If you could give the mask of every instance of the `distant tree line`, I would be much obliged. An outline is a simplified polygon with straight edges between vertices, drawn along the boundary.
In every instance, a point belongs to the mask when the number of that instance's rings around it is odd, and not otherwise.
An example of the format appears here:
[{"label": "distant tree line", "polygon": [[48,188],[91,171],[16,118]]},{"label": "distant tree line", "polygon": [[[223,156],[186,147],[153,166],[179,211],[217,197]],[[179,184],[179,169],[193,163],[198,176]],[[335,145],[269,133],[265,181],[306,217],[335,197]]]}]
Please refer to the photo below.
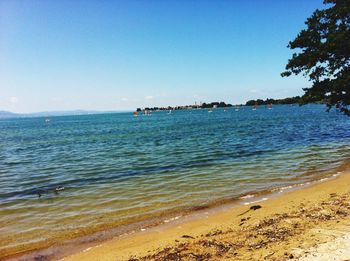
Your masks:
[{"label": "distant tree line", "polygon": [[219,108],[230,107],[234,106],[231,104],[227,104],[224,102],[213,102],[209,103],[202,103],[200,107],[201,108],[212,108],[217,107]]},{"label": "distant tree line", "polygon": [[220,101],[222,102],[201,103],[203,104],[197,105],[192,105],[176,106],[158,107],[147,107],[143,109],[139,108],[137,108],[138,113],[139,112],[144,111],[154,111],[173,110],[180,110],[193,109],[197,109],[212,108],[216,107],[220,108],[231,107],[234,105],[230,104],[225,104],[227,103]]},{"label": "distant tree line", "polygon": [[[138,113],[139,112],[146,111],[153,111],[176,110],[182,110],[199,109],[222,108],[224,108],[236,106],[241,106],[244,104],[238,105],[233,105],[229,103],[227,103],[220,101],[222,102],[201,103],[203,104],[197,105],[188,105],[178,106],[156,107],[147,107],[143,109],[141,108],[137,108]],[[245,106],[263,105],[267,105],[274,104],[272,105],[295,104],[303,104],[303,97],[299,96],[295,96],[293,97],[289,97],[281,99],[276,99],[268,98],[264,100],[262,99],[250,100],[245,103]],[[327,104],[327,100],[322,100],[318,101],[314,101],[314,103],[320,103]]]},{"label": "distant tree line", "polygon": [[296,104],[301,102],[301,98],[300,96],[296,96],[294,97],[290,97],[282,99],[276,99],[268,98],[265,100],[259,99],[255,100],[251,100],[247,101],[245,105],[248,106],[260,105],[279,104]]}]

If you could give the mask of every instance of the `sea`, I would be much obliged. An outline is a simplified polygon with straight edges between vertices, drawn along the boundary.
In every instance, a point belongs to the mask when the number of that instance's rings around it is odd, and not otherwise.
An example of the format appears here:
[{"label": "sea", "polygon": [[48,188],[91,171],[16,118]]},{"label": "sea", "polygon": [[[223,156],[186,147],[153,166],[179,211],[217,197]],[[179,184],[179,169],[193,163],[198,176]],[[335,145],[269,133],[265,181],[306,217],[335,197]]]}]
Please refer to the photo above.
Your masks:
[{"label": "sea", "polygon": [[341,167],[350,157],[350,118],[335,110],[327,112],[325,105],[278,105],[270,109],[262,105],[255,110],[251,107],[215,109],[211,112],[205,109],[161,111],[135,117],[132,112],[88,115],[2,119],[0,123],[0,258],[60,244],[66,241],[105,231],[114,231],[115,235],[151,225],[169,217],[179,217],[198,210],[233,202],[247,201],[287,188],[333,177],[341,173]]}]

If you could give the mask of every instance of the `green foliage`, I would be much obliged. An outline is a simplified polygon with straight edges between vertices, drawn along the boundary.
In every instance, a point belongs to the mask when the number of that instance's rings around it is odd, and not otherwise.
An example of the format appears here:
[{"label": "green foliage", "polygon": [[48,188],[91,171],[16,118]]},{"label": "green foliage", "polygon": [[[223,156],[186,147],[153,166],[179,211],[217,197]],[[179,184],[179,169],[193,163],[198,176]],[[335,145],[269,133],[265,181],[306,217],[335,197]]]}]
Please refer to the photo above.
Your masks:
[{"label": "green foliage", "polygon": [[232,107],[232,104],[225,104],[227,103],[220,101],[222,102],[213,102],[206,104],[208,103],[204,103],[199,107],[204,108],[213,108],[215,106],[220,108],[231,107]]},{"label": "green foliage", "polygon": [[137,108],[138,113],[139,112],[143,110],[152,111],[172,110],[182,110],[186,109],[203,108],[212,108],[216,107],[221,108],[232,107],[233,105],[229,103],[227,105],[226,103],[221,101],[222,102],[218,102],[204,103],[200,105],[191,105],[177,106],[171,107],[173,106],[161,107],[151,107],[153,108],[147,107],[143,109],[139,108]]},{"label": "green foliage", "polygon": [[307,28],[301,31],[295,39],[289,43],[288,47],[293,50],[296,49],[300,52],[294,53],[286,66],[286,71],[280,75],[285,76],[296,75],[302,73],[309,78],[312,83],[311,88],[304,88],[305,93],[300,103],[306,103],[318,101],[323,101],[327,103],[329,109],[334,106],[350,116],[349,104],[350,106],[350,0],[323,0],[327,8],[322,10],[316,10],[306,22]]},{"label": "green foliage", "polygon": [[265,100],[259,99],[255,100],[251,100],[247,101],[245,105],[248,106],[261,105],[278,104],[296,104],[301,102],[301,98],[300,96],[296,96],[294,97],[290,97],[282,99],[269,99],[269,98]]}]

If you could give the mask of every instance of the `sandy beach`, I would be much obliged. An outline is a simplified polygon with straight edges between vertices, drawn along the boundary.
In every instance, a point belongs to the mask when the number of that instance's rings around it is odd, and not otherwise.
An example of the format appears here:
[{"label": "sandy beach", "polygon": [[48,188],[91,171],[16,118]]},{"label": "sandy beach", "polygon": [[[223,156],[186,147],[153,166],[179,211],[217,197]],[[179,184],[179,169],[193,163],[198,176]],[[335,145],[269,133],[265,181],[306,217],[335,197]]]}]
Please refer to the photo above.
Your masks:
[{"label": "sandy beach", "polygon": [[144,229],[128,235],[121,236],[66,257],[62,260],[204,260],[286,260],[290,259],[311,260],[344,260],[350,257],[350,171],[343,170],[341,175],[331,180],[320,182],[305,188],[289,192],[265,201],[219,211],[199,217],[186,221],[176,219],[164,225],[149,229]]}]

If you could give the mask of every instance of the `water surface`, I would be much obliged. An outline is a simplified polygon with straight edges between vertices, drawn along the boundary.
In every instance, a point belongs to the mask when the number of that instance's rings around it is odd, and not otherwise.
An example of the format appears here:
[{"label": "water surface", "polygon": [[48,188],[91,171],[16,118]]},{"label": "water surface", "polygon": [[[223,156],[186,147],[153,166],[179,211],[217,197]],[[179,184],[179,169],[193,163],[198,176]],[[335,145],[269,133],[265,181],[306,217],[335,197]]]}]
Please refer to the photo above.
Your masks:
[{"label": "water surface", "polygon": [[[51,117],[49,122],[45,122],[45,118],[28,118],[0,120],[0,256],[14,251],[30,249],[35,246],[51,244],[68,237],[72,237],[157,216],[174,211],[182,211],[226,199],[238,198],[244,195],[288,185],[306,182],[329,174],[350,155],[350,119],[335,111],[326,112],[324,106],[318,105],[302,106],[276,106],[271,110],[261,106],[255,111],[246,106],[239,111],[217,109],[210,113],[206,110],[192,110],[154,113],[150,116],[133,117],[132,113],[105,114],[97,115]],[[55,193],[55,188],[64,187],[62,191]]]}]

